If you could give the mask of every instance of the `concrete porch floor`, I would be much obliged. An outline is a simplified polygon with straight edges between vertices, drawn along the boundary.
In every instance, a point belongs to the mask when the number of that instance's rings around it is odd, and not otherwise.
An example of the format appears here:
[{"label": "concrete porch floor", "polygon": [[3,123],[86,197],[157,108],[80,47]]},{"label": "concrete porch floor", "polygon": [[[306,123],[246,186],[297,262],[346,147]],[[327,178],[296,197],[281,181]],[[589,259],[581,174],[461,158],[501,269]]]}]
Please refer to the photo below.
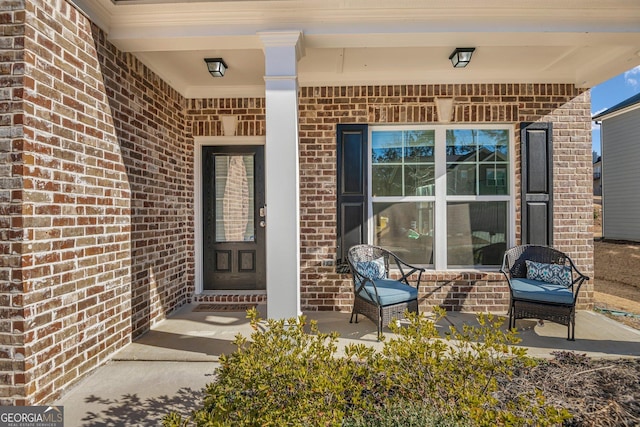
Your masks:
[{"label": "concrete porch floor", "polygon": [[[212,375],[218,364],[218,355],[231,353],[236,349],[232,342],[238,333],[248,336],[253,332],[243,312],[193,312],[194,305],[185,305],[166,320],[116,354],[110,361],[69,391],[55,404],[64,406],[65,426],[158,426],[163,415],[173,410],[186,415],[201,404],[201,389],[213,379]],[[599,358],[640,357],[640,332],[597,313],[589,311],[578,311],[576,323],[576,342],[566,340],[567,327],[546,322],[542,328],[534,320],[518,320],[517,325],[522,341],[521,345],[527,347],[529,355],[536,357],[551,357],[551,352],[561,350],[571,351]],[[352,342],[365,343],[379,348],[383,345],[376,340],[376,325],[361,315],[359,324],[349,324],[349,314],[330,312],[305,312],[309,320],[317,320],[321,332],[336,331],[340,333],[340,347]],[[465,323],[476,324],[474,313],[448,313],[438,324],[445,332],[450,324],[457,327]],[[259,312],[264,316],[267,307],[259,306]],[[386,336],[393,335],[386,329]]]}]

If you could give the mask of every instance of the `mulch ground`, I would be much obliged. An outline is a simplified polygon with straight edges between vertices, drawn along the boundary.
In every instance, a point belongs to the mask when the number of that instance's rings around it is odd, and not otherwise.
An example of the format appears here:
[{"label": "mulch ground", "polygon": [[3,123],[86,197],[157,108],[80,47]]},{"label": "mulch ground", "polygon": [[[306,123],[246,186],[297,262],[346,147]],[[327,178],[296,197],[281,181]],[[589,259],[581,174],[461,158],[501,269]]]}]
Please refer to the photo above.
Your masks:
[{"label": "mulch ground", "polygon": [[513,396],[528,392],[536,387],[542,390],[548,402],[557,407],[565,408],[573,415],[573,419],[567,422],[565,426],[608,426],[640,426],[640,359],[593,360],[583,355],[570,352],[557,352],[554,359],[540,362],[538,366],[520,371],[517,376],[505,389],[505,393]]}]

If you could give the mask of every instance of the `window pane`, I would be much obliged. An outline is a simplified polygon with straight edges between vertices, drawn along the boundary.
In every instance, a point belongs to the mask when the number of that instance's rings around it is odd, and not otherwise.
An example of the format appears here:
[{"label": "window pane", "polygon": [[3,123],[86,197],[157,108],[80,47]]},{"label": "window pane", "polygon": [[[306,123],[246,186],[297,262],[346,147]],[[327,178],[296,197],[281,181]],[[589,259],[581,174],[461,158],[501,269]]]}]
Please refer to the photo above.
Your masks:
[{"label": "window pane", "polygon": [[374,197],[391,196],[402,196],[402,165],[372,165],[372,194]]},{"label": "window pane", "polygon": [[509,158],[508,154],[509,136],[507,129],[502,129],[500,130],[477,130],[477,139],[479,147],[479,161],[497,161],[508,162]]},{"label": "window pane", "polygon": [[434,213],[434,202],[399,202],[397,203],[373,203],[373,210],[375,226],[374,244],[381,246],[395,253],[404,261],[415,264],[433,264],[433,235]]},{"label": "window pane", "polygon": [[508,129],[482,130],[450,130],[446,131],[447,169],[447,195],[509,195],[508,169],[509,161],[509,133]]},{"label": "window pane", "polygon": [[403,151],[402,144],[402,131],[378,131],[372,133],[372,164],[383,163],[398,163],[402,162],[402,155]]},{"label": "window pane", "polygon": [[405,184],[405,196],[435,196],[435,165],[408,165],[404,167],[405,178],[404,176]]},{"label": "window pane", "polygon": [[405,132],[406,146],[405,154],[407,162],[414,163],[430,163],[434,162],[434,155],[435,133],[432,129],[425,131],[409,131]]},{"label": "window pane", "polygon": [[502,257],[506,248],[507,224],[507,202],[458,202],[447,204],[447,254],[449,267],[477,265],[501,265]]},{"label": "window pane", "polygon": [[446,146],[447,162],[476,162],[477,139],[477,135],[476,131],[470,130],[447,130],[446,135]]},{"label": "window pane", "polygon": [[480,174],[479,175],[479,195],[505,195],[509,194],[508,189],[508,164],[480,164],[479,167]]},{"label": "window pane", "polygon": [[460,163],[462,164],[448,164],[447,169],[447,195],[476,195],[476,164]]}]

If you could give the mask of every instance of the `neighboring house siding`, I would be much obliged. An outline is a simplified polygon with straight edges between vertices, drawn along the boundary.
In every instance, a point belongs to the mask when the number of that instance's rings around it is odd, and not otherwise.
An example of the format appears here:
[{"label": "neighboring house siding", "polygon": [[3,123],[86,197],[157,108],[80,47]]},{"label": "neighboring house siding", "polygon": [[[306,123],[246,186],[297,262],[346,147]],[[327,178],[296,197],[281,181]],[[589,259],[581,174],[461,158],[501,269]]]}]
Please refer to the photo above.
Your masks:
[{"label": "neighboring house siding", "polygon": [[183,98],[129,54],[121,53],[106,41],[106,36],[67,2],[25,1],[26,11],[11,11],[18,25],[3,28],[5,34],[15,34],[13,73],[19,75],[24,70],[24,91],[19,90],[20,82],[8,99],[23,99],[23,106],[14,105],[21,113],[13,114],[14,126],[1,137],[2,154],[11,150],[11,174],[3,185],[13,188],[10,200],[3,199],[3,212],[9,212],[9,234],[3,231],[3,248],[14,254],[3,267],[1,300],[5,320],[2,330],[0,399],[3,404],[27,405],[53,401],[64,389],[107,360],[114,353],[182,303],[193,293],[192,148],[184,136]]},{"label": "neighboring house siding", "polygon": [[603,237],[607,239],[615,239],[635,241],[640,241],[640,200],[638,170],[640,163],[640,108],[603,120],[601,127],[603,141],[602,154],[603,218]]}]

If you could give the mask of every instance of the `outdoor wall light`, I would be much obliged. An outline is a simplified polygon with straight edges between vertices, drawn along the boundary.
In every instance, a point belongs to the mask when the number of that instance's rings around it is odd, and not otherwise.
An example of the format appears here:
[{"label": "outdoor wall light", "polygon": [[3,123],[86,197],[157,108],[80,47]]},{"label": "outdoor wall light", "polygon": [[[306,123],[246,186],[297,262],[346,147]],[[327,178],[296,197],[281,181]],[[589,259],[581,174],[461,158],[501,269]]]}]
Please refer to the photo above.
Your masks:
[{"label": "outdoor wall light", "polygon": [[471,59],[472,55],[476,48],[456,48],[450,56],[449,59],[451,60],[453,67],[458,68],[462,68],[467,66]]},{"label": "outdoor wall light", "polygon": [[227,68],[228,68],[226,64],[222,58],[205,58],[204,61],[206,62],[209,73],[214,77],[223,77]]}]

